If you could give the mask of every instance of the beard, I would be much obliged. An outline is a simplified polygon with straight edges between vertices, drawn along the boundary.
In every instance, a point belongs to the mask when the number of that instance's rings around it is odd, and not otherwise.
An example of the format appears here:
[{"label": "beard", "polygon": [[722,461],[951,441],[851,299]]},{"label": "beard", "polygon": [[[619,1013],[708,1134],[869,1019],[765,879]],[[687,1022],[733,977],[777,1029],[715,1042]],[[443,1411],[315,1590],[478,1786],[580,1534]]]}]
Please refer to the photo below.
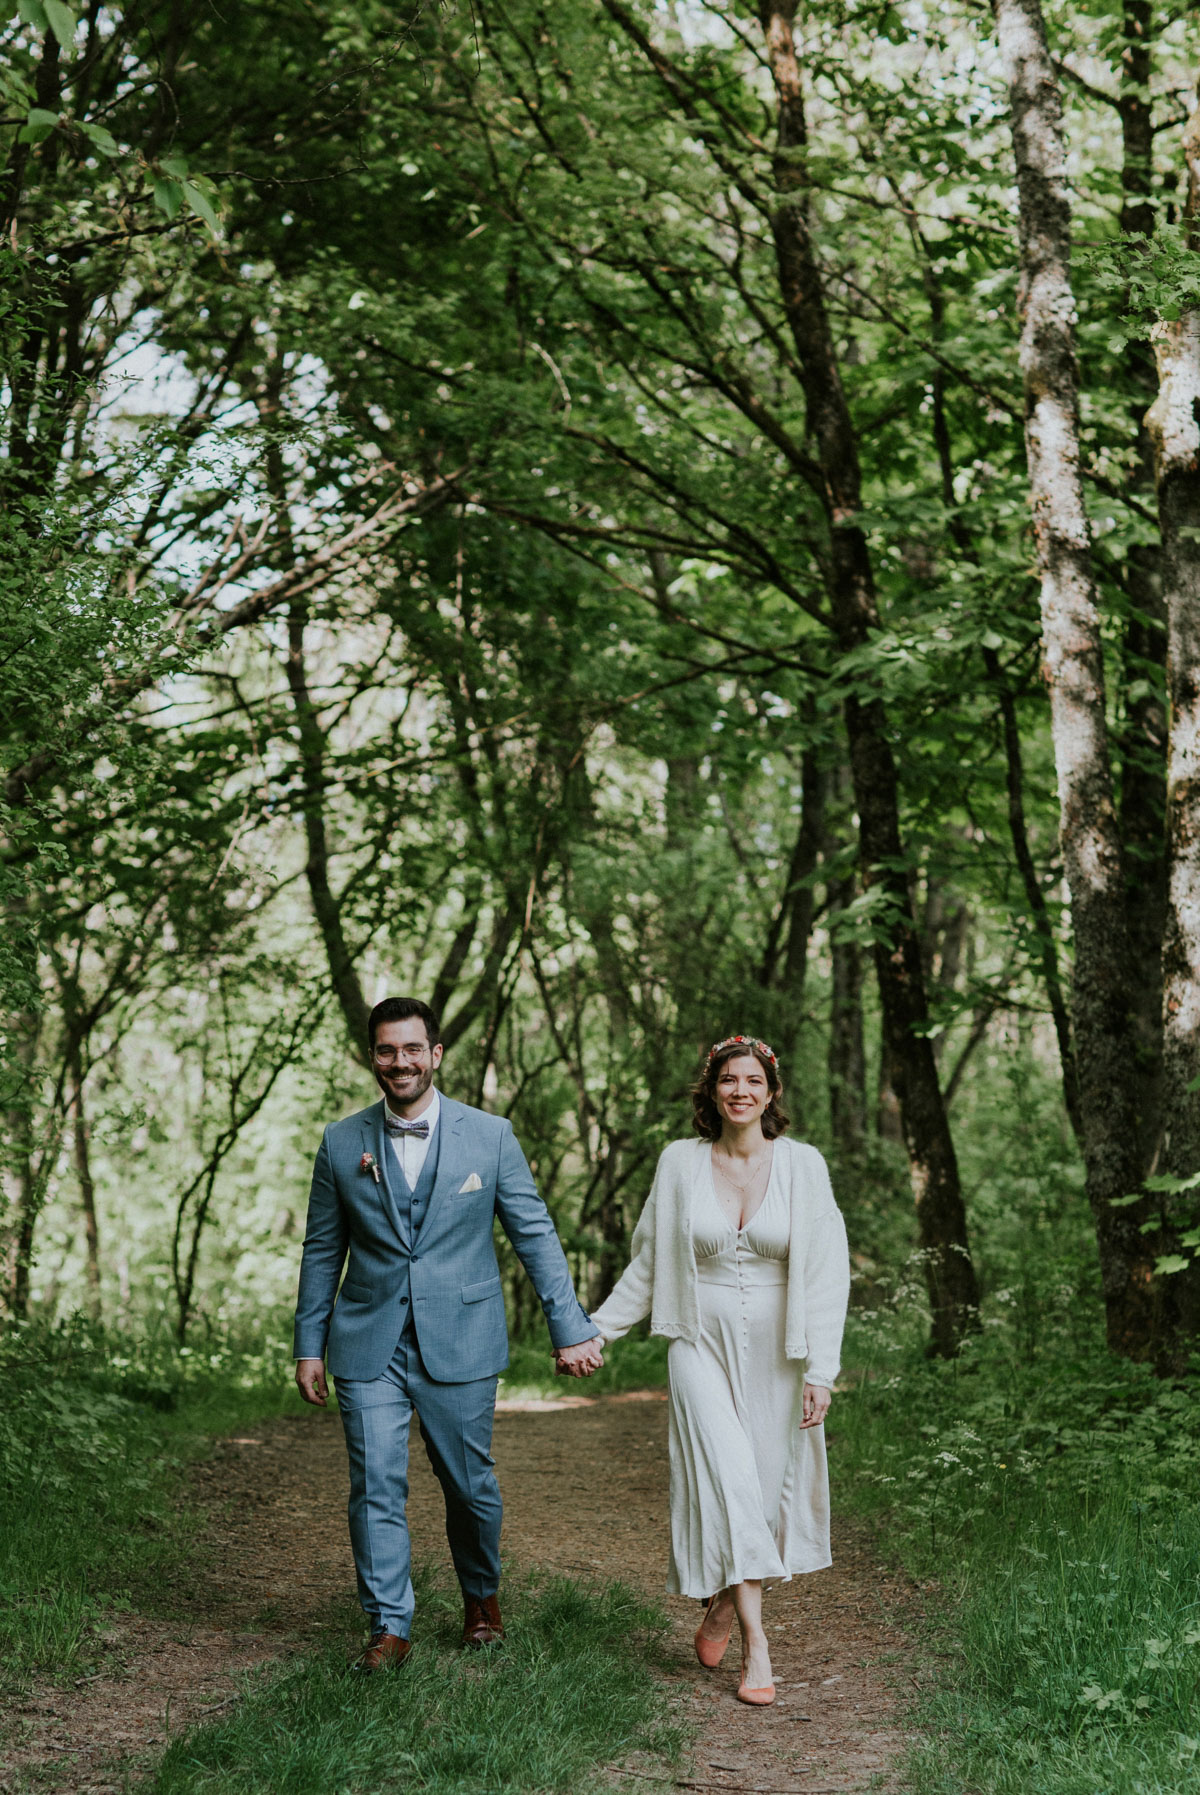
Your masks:
[{"label": "beard", "polygon": [[398,1113],[403,1108],[407,1108],[422,1098],[432,1086],[435,1069],[430,1065],[413,1077],[392,1083],[397,1076],[393,1073],[375,1072],[376,1080],[390,1106]]}]

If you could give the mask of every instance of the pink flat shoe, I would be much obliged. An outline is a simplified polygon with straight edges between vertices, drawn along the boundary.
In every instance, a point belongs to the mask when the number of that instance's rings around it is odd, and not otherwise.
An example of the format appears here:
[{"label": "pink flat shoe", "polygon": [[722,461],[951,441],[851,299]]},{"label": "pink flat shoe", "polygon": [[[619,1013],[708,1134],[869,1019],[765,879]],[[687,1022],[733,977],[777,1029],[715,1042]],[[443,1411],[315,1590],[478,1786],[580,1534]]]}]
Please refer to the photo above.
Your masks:
[{"label": "pink flat shoe", "polygon": [[[703,1622],[694,1637],[695,1650],[701,1665],[710,1670],[718,1667],[728,1646],[732,1634],[733,1620],[731,1619],[729,1630],[723,1639],[711,1639],[703,1636]],[[706,1620],[716,1599],[715,1595],[709,1599],[705,1613]]]}]

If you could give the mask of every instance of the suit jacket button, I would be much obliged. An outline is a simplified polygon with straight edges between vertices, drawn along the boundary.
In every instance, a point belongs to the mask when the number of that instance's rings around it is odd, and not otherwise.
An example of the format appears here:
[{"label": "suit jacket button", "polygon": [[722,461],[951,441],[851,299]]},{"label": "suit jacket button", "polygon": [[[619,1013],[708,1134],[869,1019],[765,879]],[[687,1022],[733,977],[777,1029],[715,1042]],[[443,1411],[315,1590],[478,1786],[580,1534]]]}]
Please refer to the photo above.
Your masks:
[{"label": "suit jacket button", "polygon": [[409,1302],[409,1298],[406,1296],[401,1298],[401,1306],[407,1306]]}]

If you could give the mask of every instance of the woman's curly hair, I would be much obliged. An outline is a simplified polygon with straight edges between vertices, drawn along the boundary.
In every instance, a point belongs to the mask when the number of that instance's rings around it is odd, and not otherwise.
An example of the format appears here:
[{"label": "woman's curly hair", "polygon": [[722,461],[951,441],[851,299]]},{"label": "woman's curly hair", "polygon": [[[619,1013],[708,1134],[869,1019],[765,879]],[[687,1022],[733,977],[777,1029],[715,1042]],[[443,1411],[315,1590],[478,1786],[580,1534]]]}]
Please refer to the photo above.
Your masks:
[{"label": "woman's curly hair", "polygon": [[691,1090],[695,1132],[704,1140],[715,1141],[721,1136],[722,1122],[715,1098],[717,1083],[724,1067],[731,1059],[751,1055],[760,1063],[767,1080],[769,1101],[761,1117],[762,1132],[766,1139],[773,1140],[786,1132],[790,1125],[790,1118],[782,1105],[782,1084],[777,1065],[764,1044],[751,1037],[736,1037],[721,1044],[707,1059]]}]

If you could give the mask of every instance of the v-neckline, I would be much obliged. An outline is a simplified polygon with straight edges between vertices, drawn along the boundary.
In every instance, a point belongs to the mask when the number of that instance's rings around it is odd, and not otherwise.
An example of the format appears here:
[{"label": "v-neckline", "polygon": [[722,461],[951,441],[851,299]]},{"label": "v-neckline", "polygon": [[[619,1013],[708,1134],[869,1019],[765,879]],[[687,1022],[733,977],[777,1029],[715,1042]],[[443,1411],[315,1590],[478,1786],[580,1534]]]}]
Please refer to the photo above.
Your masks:
[{"label": "v-neckline", "polygon": [[776,1149],[776,1145],[773,1140],[770,1144],[771,1157],[767,1178],[762,1197],[756,1208],[740,1228],[732,1222],[724,1208],[716,1188],[714,1160],[714,1142],[709,1145],[708,1163],[713,1200],[719,1213],[727,1228],[738,1238],[744,1235],[763,1210],[769,1198],[774,1177]]}]

